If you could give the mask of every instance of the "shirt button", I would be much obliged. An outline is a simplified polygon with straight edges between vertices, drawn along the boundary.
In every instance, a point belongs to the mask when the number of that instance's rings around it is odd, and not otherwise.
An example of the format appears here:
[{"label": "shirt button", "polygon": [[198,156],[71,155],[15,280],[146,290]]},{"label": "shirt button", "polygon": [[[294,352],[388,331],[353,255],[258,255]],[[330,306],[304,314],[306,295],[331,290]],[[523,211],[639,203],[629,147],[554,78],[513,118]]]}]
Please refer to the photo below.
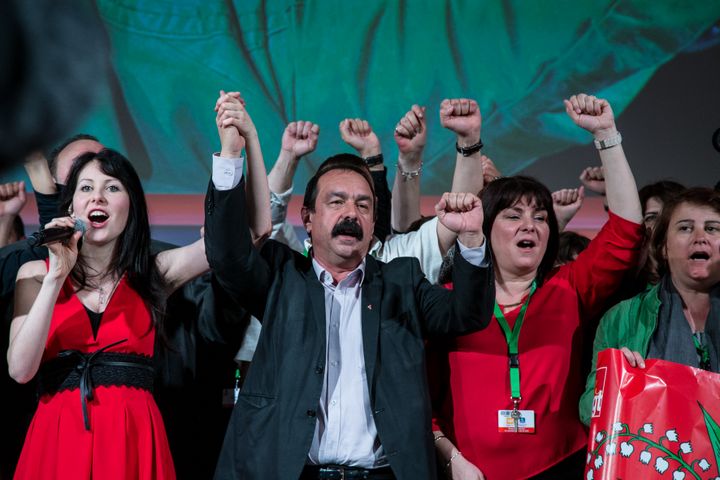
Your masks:
[{"label": "shirt button", "polygon": [[309,417],[315,417],[316,415],[316,414],[315,410],[309,409],[306,411],[306,415]]},{"label": "shirt button", "polygon": [[323,367],[321,366],[317,366],[315,370],[315,373],[318,374],[322,374],[323,372]]},{"label": "shirt button", "polygon": [[331,402],[331,406],[332,404],[333,406],[336,405],[337,401],[336,403],[336,400],[332,400]]}]

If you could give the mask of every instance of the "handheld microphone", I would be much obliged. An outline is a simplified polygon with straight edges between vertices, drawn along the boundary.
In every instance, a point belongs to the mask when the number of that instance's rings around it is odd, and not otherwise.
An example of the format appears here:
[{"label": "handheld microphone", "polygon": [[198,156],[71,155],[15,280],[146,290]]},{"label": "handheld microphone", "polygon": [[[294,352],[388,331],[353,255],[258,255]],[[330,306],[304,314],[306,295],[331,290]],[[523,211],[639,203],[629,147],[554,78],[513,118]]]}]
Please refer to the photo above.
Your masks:
[{"label": "handheld microphone", "polygon": [[32,234],[28,239],[28,245],[35,247],[44,246],[52,243],[69,240],[76,231],[80,231],[84,234],[86,230],[86,226],[84,221],[80,219],[75,219],[74,227],[52,227],[41,230]]}]

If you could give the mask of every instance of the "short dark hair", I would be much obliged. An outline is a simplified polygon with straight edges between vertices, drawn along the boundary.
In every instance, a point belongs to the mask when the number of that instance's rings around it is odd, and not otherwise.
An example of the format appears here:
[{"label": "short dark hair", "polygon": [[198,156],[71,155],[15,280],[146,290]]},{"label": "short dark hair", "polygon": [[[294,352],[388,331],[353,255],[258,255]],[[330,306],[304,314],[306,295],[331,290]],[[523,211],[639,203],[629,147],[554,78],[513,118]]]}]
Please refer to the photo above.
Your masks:
[{"label": "short dark hair", "polygon": [[317,188],[318,182],[321,176],[333,170],[348,170],[359,174],[365,179],[369,186],[372,193],[373,201],[373,218],[377,218],[377,201],[373,179],[368,167],[362,158],[352,154],[343,153],[329,157],[322,163],[313,177],[308,181],[305,192],[302,206],[310,211],[314,211],[317,197]]},{"label": "short dark hair", "polygon": [[100,143],[98,139],[92,135],[83,133],[79,133],[65,140],[50,151],[48,158],[48,164],[52,175],[55,176],[57,168],[57,161],[58,157],[62,150],[63,150],[71,144],[75,142],[83,140],[87,140],[94,141]]},{"label": "short dark hair", "polygon": [[643,216],[646,212],[646,204],[648,200],[655,197],[662,201],[663,205],[676,195],[685,190],[685,186],[677,182],[669,180],[663,180],[643,186],[638,192]]},{"label": "short dark hair", "polygon": [[559,244],[556,264],[564,264],[574,260],[577,255],[588,247],[590,239],[576,232],[567,230],[559,233]]},{"label": "short dark hair", "polygon": [[672,216],[677,208],[683,204],[688,204],[703,207],[710,207],[720,215],[720,192],[710,188],[702,187],[694,187],[685,190],[672,198],[664,205],[662,212],[656,223],[651,240],[651,251],[650,257],[654,263],[654,271],[656,271],[659,278],[669,272],[667,259],[664,254],[670,222]]},{"label": "short dark hair", "polygon": [[[68,176],[67,183],[61,198],[60,211],[67,211],[72,204],[80,174],[87,165],[94,161],[98,162],[101,171],[107,175],[117,179],[127,191],[130,202],[127,224],[117,240],[108,272],[120,276],[127,273],[128,284],[141,296],[151,310],[153,318],[156,324],[162,316],[165,301],[163,280],[158,271],[154,259],[150,253],[150,231],[146,201],[140,179],[132,164],[119,152],[109,149],[104,149],[97,153],[89,152],[78,157],[73,164]],[[88,285],[86,267],[82,259],[82,248],[76,266],[70,274],[80,290]]]},{"label": "short dark hair", "polygon": [[481,193],[484,215],[483,229],[486,240],[490,241],[492,228],[495,220],[500,211],[511,207],[524,198],[534,201],[540,209],[547,211],[547,222],[549,226],[549,236],[546,251],[537,270],[537,280],[540,285],[546,275],[552,270],[557,256],[559,239],[559,232],[557,220],[555,215],[551,193],[547,187],[532,177],[518,175],[514,176],[499,178],[487,184]]}]

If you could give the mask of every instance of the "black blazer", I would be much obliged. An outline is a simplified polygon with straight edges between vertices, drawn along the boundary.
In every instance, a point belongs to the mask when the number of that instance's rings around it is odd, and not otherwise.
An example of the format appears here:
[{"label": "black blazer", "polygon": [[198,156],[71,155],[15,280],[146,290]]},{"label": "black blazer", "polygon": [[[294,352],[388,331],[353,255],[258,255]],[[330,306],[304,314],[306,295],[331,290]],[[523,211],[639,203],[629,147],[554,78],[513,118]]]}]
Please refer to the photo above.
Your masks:
[{"label": "black blazer", "polygon": [[[291,479],[300,477],[313,438],[324,375],[326,343],[324,290],[313,269],[310,259],[275,241],[267,241],[260,252],[253,248],[247,224],[243,183],[230,191],[216,191],[211,182],[206,200],[205,242],[208,259],[219,283],[231,296],[263,322],[263,328],[251,367],[232,415],[215,475],[215,479]],[[362,288],[362,330],[367,384],[378,435],[393,471],[399,480],[435,479],[435,459],[431,428],[431,411],[425,371],[424,338],[426,334],[465,334],[485,327],[491,318],[494,299],[492,268],[473,267],[458,254],[454,271],[454,292],[432,285],[425,279],[416,258],[400,258],[386,264],[368,256]]]}]

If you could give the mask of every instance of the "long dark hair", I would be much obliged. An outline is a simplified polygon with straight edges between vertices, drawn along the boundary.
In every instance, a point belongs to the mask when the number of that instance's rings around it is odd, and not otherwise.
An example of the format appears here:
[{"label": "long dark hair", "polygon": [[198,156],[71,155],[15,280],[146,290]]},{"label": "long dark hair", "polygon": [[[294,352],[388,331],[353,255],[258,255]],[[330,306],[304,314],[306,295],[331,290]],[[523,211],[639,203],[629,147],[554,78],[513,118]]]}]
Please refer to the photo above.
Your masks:
[{"label": "long dark hair", "polygon": [[710,188],[700,187],[686,189],[686,190],[670,198],[664,206],[661,214],[656,223],[651,242],[651,259],[654,263],[654,269],[657,273],[657,279],[652,279],[656,281],[669,272],[668,262],[665,253],[668,232],[670,225],[670,219],[679,206],[686,204],[702,207],[709,207],[720,215],[720,192],[714,190]]},{"label": "long dark hair", "polygon": [[553,208],[552,196],[548,188],[537,180],[531,177],[518,175],[516,176],[499,178],[486,185],[481,194],[484,213],[483,231],[486,239],[490,241],[492,228],[497,215],[503,210],[511,207],[524,198],[535,202],[538,208],[547,211],[547,222],[549,226],[549,236],[546,251],[538,267],[536,278],[539,286],[547,274],[552,270],[557,256],[559,240],[559,232],[557,220]]},{"label": "long dark hair", "polygon": [[[116,241],[108,273],[118,278],[126,273],[129,285],[136,291],[151,310],[153,322],[158,327],[163,314],[165,303],[165,288],[164,281],[157,268],[154,257],[150,253],[150,230],[145,197],[141,182],[133,166],[122,154],[110,149],[104,149],[97,153],[87,152],[75,160],[68,176],[67,185],[62,195],[60,207],[62,211],[67,211],[72,204],[80,173],[89,163],[96,161],[103,173],[118,180],[128,193],[130,204],[126,226]],[[87,266],[80,251],[77,262],[71,273],[71,277],[77,286],[78,291],[92,284]]]}]

